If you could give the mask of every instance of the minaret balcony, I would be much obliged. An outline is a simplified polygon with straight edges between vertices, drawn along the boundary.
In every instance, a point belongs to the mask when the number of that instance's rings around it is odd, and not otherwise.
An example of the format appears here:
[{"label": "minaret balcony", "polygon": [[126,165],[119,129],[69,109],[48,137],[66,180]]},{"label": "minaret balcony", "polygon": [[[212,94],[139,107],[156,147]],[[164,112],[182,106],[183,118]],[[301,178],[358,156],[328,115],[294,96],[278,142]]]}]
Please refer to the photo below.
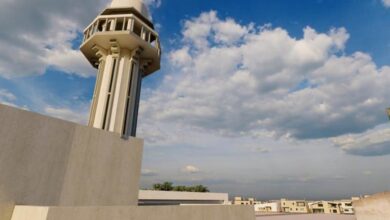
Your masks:
[{"label": "minaret balcony", "polygon": [[145,73],[152,72],[160,68],[159,62],[160,63],[161,50],[158,33],[136,16],[132,14],[128,14],[124,15],[102,15],[97,17],[84,31],[84,36],[83,43],[80,48],[81,50],[86,56],[94,67],[97,67],[99,58],[97,57],[93,47],[97,45],[102,48],[108,50],[110,49],[112,40],[116,40],[118,43],[121,49],[133,50],[138,48],[142,48],[142,59],[151,59],[151,64],[148,68]]}]

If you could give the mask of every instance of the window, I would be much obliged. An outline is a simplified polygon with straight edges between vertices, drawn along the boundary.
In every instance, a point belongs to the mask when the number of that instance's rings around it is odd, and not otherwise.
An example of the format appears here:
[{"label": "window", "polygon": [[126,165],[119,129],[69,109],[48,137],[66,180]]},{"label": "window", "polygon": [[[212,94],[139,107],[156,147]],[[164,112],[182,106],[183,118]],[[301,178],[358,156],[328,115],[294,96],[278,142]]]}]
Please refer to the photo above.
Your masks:
[{"label": "window", "polygon": [[153,47],[157,48],[157,38],[152,32],[150,35],[150,42]]},{"label": "window", "polygon": [[115,29],[116,31],[120,31],[124,30],[124,25],[125,21],[124,23],[124,18],[117,18],[116,23]]},{"label": "window", "polygon": [[136,20],[134,20],[134,27],[133,31],[137,36],[141,37],[142,29],[143,28],[141,24]]},{"label": "window", "polygon": [[98,31],[101,32],[105,31],[106,29],[106,22],[108,21],[104,20],[99,20],[98,23]]},{"label": "window", "polygon": [[112,28],[111,28],[113,21],[114,23],[113,19],[109,19],[107,23],[106,30],[107,31],[112,31]]}]

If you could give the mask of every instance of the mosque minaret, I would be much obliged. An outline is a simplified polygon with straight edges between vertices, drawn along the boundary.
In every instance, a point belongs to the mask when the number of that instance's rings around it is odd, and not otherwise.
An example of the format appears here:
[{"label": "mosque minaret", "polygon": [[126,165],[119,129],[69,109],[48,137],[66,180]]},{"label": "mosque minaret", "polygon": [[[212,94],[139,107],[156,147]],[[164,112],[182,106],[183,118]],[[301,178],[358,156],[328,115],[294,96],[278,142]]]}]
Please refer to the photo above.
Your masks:
[{"label": "mosque minaret", "polygon": [[155,30],[145,5],[141,0],[113,0],[110,6],[103,11],[84,31],[84,39],[80,49],[85,56],[94,67],[98,69],[90,114],[89,126],[120,134],[124,137],[136,136],[138,109],[140,99],[141,83],[142,79],[160,69],[160,62],[161,52],[158,34]]}]

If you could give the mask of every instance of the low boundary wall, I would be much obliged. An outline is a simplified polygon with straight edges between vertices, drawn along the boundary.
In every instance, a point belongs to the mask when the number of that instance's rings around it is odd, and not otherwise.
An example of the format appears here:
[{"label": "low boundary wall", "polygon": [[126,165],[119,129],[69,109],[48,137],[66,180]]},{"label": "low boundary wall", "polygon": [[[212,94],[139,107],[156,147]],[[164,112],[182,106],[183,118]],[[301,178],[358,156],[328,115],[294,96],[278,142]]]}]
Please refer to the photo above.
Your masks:
[{"label": "low boundary wall", "polygon": [[11,220],[106,220],[110,219],[115,220],[255,220],[255,214],[252,206],[157,206],[139,207],[135,206],[121,207],[43,207],[17,206]]}]

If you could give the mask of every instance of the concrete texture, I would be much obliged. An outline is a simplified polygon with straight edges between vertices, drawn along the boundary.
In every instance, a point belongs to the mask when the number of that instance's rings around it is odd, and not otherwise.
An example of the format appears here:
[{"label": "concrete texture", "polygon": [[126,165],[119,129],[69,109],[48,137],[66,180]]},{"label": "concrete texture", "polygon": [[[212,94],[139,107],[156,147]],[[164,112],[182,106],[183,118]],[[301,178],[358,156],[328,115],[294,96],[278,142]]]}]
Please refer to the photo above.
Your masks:
[{"label": "concrete texture", "polygon": [[0,204],[0,220],[11,220],[12,214],[15,206],[12,204]]},{"label": "concrete texture", "polygon": [[121,139],[119,135],[112,133],[79,125],[2,105],[0,105],[0,203],[14,202],[19,205],[56,206],[93,206],[116,205],[136,205],[138,200],[139,179],[140,175],[143,145],[143,140],[132,138],[128,140]]},{"label": "concrete texture", "polygon": [[[12,220],[106,220],[110,219],[115,220],[255,220],[254,210],[252,206],[170,206],[142,207],[131,206],[125,207],[52,207],[48,208],[47,216],[45,213],[41,214],[45,207],[36,207],[18,206],[15,210]],[[36,214],[28,216],[21,214],[27,217],[20,217],[19,213],[31,213]],[[32,212],[36,208],[37,212]]]},{"label": "concrete texture", "polygon": [[261,216],[257,216],[256,220],[356,220],[355,216],[351,215],[344,215],[326,214],[295,214],[290,215],[281,215]]},{"label": "concrete texture", "polygon": [[361,200],[355,201],[353,203],[357,220],[389,220],[390,218],[390,192],[383,192],[385,193],[380,193]]}]

